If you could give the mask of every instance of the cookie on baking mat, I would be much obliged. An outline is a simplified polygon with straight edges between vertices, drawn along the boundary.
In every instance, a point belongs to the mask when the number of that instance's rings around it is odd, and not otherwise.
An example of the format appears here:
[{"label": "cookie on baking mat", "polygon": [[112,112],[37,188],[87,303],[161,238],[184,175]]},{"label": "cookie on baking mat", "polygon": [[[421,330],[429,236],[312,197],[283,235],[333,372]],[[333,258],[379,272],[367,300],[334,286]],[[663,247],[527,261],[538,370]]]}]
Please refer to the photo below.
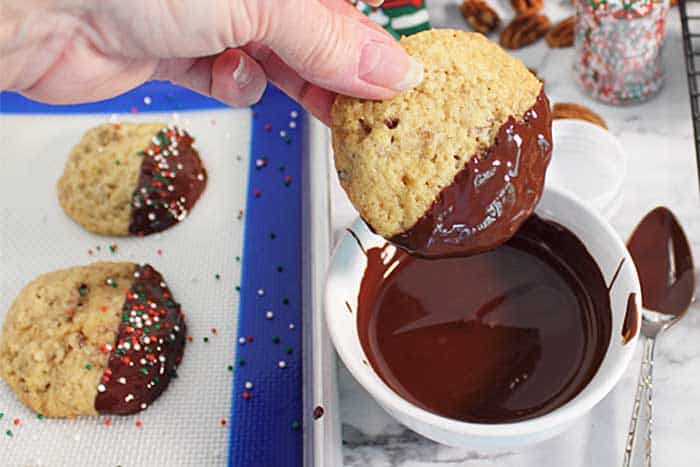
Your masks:
[{"label": "cookie on baking mat", "polygon": [[184,219],[197,201],[206,186],[207,174],[197,151],[193,146],[193,138],[180,128],[159,123],[136,124],[132,123],[102,124],[87,131],[71,152],[65,166],[64,172],[57,184],[58,199],[65,212],[88,231],[105,235],[146,235],[164,230]]},{"label": "cookie on baking mat", "polygon": [[49,417],[71,417],[104,414],[131,414],[146,408],[164,391],[182,358],[186,332],[183,315],[160,274],[150,266],[124,262],[98,262],[90,265],[55,271],[40,276],[22,290],[7,313],[0,338],[0,376],[24,404],[34,411]]},{"label": "cookie on baking mat", "polygon": [[337,98],[332,110],[333,145],[336,167],[340,182],[357,210],[374,231],[412,253],[431,257],[469,254],[490,249],[509,239],[534,208],[543,191],[545,171],[551,156],[551,121],[549,104],[540,81],[519,61],[480,34],[454,30],[434,29],[403,38],[400,44],[424,66],[424,80],[419,86],[388,101],[371,101],[341,96]]}]

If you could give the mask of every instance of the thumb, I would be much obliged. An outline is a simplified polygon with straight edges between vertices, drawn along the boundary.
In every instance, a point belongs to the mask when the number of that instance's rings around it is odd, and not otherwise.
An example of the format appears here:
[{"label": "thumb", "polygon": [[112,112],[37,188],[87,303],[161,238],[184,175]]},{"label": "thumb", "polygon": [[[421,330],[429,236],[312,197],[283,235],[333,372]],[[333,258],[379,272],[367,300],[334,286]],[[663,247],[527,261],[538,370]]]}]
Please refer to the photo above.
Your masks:
[{"label": "thumb", "polygon": [[[275,9],[262,15],[268,22],[259,41],[274,50],[280,58],[309,82],[338,93],[371,99],[386,99],[419,84],[423,76],[423,67],[406,53],[396,40],[384,32],[376,29],[362,21],[364,17],[358,11],[352,14],[333,6],[333,0],[262,1],[260,6]],[[344,0],[335,0],[345,7]]]}]

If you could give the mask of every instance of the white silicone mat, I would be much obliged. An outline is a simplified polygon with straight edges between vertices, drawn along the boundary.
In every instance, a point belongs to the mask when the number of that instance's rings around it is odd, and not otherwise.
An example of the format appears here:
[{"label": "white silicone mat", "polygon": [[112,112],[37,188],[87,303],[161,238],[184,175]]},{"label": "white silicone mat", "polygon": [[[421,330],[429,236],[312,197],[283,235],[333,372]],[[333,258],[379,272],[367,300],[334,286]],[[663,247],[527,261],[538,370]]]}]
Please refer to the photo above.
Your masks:
[{"label": "white silicone mat", "polygon": [[[0,320],[21,288],[37,275],[51,270],[103,260],[148,262],[161,272],[187,316],[188,335],[193,338],[186,346],[183,361],[168,389],[151,407],[137,415],[57,420],[41,419],[17,401],[8,386],[0,381],[0,466],[120,466],[226,465],[232,374],[228,367],[234,360],[240,265],[244,223],[239,214],[245,205],[249,155],[251,114],[249,109],[182,112],[178,114],[126,114],[112,115],[29,116],[0,115]],[[55,186],[69,151],[87,128],[104,122],[121,120],[174,122],[191,131],[209,174],[208,186],[187,220],[164,232],[143,238],[102,237],[85,232],[65,215],[57,202]],[[115,253],[108,247],[116,243]]]}]

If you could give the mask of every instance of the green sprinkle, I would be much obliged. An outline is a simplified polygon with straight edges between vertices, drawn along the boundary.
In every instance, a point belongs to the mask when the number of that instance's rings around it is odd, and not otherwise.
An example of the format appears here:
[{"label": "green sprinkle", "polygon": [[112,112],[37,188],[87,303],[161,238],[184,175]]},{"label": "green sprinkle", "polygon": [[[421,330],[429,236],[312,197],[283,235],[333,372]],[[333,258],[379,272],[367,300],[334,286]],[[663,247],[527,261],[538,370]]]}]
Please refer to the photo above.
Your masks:
[{"label": "green sprinkle", "polygon": [[281,265],[278,265],[276,269],[277,269],[278,272],[283,272],[284,270],[284,266],[280,264]]},{"label": "green sprinkle", "polygon": [[12,437],[13,435],[13,434],[12,430],[8,429],[9,430],[5,430],[7,431],[5,432],[8,437]]},{"label": "green sprinkle", "polygon": [[245,366],[246,362],[245,359],[240,359],[239,361],[239,365],[241,366]]},{"label": "green sprinkle", "polygon": [[120,162],[119,160],[115,160],[115,165],[120,166]]},{"label": "green sprinkle", "polygon": [[154,377],[152,381],[154,384],[159,382],[159,377],[157,376],[155,377]]},{"label": "green sprinkle", "polygon": [[1,420],[4,416],[4,413],[0,412],[0,418]]},{"label": "green sprinkle", "polygon": [[270,235],[270,239],[274,240],[276,238],[276,234],[273,232],[271,232]]},{"label": "green sprinkle", "polygon": [[89,364],[89,363],[85,365],[85,369],[87,370],[91,370],[93,366],[91,365],[93,364]]},{"label": "green sprinkle", "polygon": [[272,342],[276,344],[278,344],[280,342],[280,338],[278,336],[274,336],[272,339]]},{"label": "green sprinkle", "polygon": [[153,327],[156,329],[160,329],[161,328],[160,323],[156,323]]},{"label": "green sprinkle", "polygon": [[172,378],[178,379],[176,378],[178,378],[178,374],[176,370],[174,368],[171,373]]},{"label": "green sprinkle", "polygon": [[151,331],[149,327],[144,327],[143,330],[144,334],[148,335],[150,332]]},{"label": "green sprinkle", "polygon": [[296,421],[293,421],[291,426],[293,430],[297,430],[301,427],[300,426],[299,422],[295,420]]},{"label": "green sprinkle", "polygon": [[283,304],[285,305],[289,305],[290,301],[287,297],[284,297],[282,301]]},{"label": "green sprinkle", "polygon": [[141,374],[147,375],[148,373],[148,372],[147,368],[143,367],[142,366],[139,370]]},{"label": "green sprinkle", "polygon": [[208,343],[209,339],[208,337],[203,337],[203,341],[206,343]]},{"label": "green sprinkle", "polygon": [[116,244],[113,244],[109,245],[109,248],[111,253],[115,253],[117,249],[117,245]]},{"label": "green sprinkle", "polygon": [[37,415],[37,419],[42,420],[45,418],[43,414],[38,413]]},{"label": "green sprinkle", "polygon": [[86,285],[84,285],[84,284],[80,286],[78,290],[80,296],[84,296],[88,293],[88,289]]},{"label": "green sprinkle", "polygon": [[240,292],[241,288],[238,284],[236,287],[235,285],[235,288],[236,292]]},{"label": "green sprinkle", "polygon": [[235,258],[236,262],[240,262],[240,258],[241,260],[240,256],[236,256]]},{"label": "green sprinkle", "polygon": [[288,354],[292,354],[293,353],[293,349],[292,347],[288,347],[286,350],[287,355]]},{"label": "green sprinkle", "polygon": [[215,274],[215,279],[218,280],[221,278],[220,274],[218,273]]},{"label": "green sprinkle", "polygon": [[232,365],[228,365],[227,367],[228,371],[233,371],[233,367]]},{"label": "green sprinkle", "polygon": [[286,167],[284,166],[286,165],[282,164],[278,166],[279,171],[282,172],[284,171]]}]

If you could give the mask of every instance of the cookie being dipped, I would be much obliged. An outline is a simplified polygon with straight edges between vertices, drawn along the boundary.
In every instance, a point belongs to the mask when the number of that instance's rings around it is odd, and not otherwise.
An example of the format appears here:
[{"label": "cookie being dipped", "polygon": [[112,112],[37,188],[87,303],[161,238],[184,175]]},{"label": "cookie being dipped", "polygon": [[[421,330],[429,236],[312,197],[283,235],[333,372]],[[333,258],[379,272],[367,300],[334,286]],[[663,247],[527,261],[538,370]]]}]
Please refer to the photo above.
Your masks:
[{"label": "cookie being dipped", "polygon": [[0,376],[15,393],[19,400],[32,410],[48,417],[68,418],[104,414],[132,414],[147,408],[166,388],[183,356],[186,331],[183,314],[160,274],[150,266],[124,262],[99,262],[43,274],[28,284],[19,294],[6,315],[0,338]]},{"label": "cookie being dipped", "polygon": [[434,29],[403,38],[400,44],[424,66],[424,80],[419,86],[388,101],[371,101],[341,96],[336,99],[332,111],[333,144],[336,169],[342,186],[366,223],[377,233],[411,253],[426,257],[462,256],[492,249],[508,240],[533,211],[542,194],[546,169],[550,160],[552,147],[550,107],[541,82],[519,61],[480,34],[454,30]]},{"label": "cookie being dipped", "polygon": [[97,234],[123,236],[131,235],[142,236],[162,231],[184,220],[199,198],[206,186],[207,174],[190,134],[180,128],[159,123],[125,123],[104,124],[88,130],[71,152],[65,166],[64,172],[57,184],[58,199],[65,212],[86,230]]}]

